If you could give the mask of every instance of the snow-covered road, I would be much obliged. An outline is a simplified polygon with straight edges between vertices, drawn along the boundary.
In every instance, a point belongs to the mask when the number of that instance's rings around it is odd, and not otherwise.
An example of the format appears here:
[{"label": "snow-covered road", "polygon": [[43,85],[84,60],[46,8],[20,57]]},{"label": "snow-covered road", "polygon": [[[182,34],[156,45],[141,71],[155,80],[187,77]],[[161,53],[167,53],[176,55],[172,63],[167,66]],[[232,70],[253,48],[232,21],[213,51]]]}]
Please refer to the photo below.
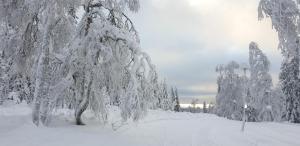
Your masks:
[{"label": "snow-covered road", "polygon": [[[109,124],[104,125],[99,123],[95,123],[95,120],[89,119],[87,126],[80,126],[72,125],[70,118],[65,118],[60,120],[54,121],[50,127],[37,127],[32,124],[30,120],[30,109],[24,105],[15,107],[0,107],[0,146],[248,146],[300,146],[300,125],[285,123],[247,123],[244,134],[240,131],[242,122],[229,120],[208,114],[177,113],[161,111],[150,111],[147,117],[137,123],[130,122],[118,128],[119,123],[112,118]],[[114,127],[119,129],[113,130],[111,121],[114,121]]]}]

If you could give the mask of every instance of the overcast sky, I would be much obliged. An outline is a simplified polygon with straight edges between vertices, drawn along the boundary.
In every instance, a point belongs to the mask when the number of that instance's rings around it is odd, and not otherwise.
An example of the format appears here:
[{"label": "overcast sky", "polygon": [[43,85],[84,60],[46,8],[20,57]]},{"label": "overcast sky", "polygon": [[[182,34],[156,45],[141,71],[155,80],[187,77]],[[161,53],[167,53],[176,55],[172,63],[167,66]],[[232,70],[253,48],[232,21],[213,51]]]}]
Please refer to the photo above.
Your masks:
[{"label": "overcast sky", "polygon": [[271,63],[271,71],[275,84],[278,80],[278,74],[280,66],[281,58],[280,52],[277,48],[278,41],[276,32],[273,30],[269,18],[258,22],[257,13],[257,9],[259,0],[140,0],[141,6],[139,13],[131,15],[141,38],[141,46],[151,57],[153,62],[156,66],[161,78],[166,78],[168,84],[177,86],[181,97],[214,97],[216,93],[216,79],[215,66],[218,64],[224,64],[232,60],[240,62],[248,62],[248,46],[251,41],[257,42],[262,50],[266,53]]}]

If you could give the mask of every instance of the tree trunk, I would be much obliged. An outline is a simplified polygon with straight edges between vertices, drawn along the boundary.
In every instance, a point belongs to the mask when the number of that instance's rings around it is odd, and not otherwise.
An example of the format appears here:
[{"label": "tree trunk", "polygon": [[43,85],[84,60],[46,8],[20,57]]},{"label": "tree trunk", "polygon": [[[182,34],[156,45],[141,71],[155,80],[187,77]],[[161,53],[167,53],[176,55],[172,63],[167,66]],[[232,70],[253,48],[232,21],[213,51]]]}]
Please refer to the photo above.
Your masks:
[{"label": "tree trunk", "polygon": [[91,91],[91,87],[93,79],[91,78],[88,85],[87,93],[83,100],[79,103],[79,106],[75,112],[76,125],[85,125],[82,121],[81,116],[83,113],[87,108],[89,104],[90,95]]},{"label": "tree trunk", "polygon": [[78,110],[77,109],[75,115],[76,121],[76,125],[85,125],[82,121],[81,116],[86,109],[87,109],[88,105],[88,100],[86,99],[82,101],[81,101],[80,105],[83,105],[81,106],[80,106]]}]

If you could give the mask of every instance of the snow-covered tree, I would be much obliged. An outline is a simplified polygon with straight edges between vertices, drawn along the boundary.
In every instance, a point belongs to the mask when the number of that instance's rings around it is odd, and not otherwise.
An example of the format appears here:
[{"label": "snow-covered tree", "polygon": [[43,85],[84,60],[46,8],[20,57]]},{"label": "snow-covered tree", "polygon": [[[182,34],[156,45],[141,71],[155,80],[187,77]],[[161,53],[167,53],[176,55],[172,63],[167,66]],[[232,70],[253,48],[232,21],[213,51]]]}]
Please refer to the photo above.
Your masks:
[{"label": "snow-covered tree", "polygon": [[[157,107],[162,109],[165,110],[178,111],[180,110],[180,106],[178,94],[177,88],[175,88],[171,87],[169,91],[168,88],[168,84],[167,86],[165,79],[164,81],[160,83],[158,92],[157,97],[154,101],[157,101]],[[154,85],[156,85],[155,83]]]},{"label": "snow-covered tree", "polygon": [[191,103],[191,107],[188,108],[190,108],[190,112],[195,113],[197,112],[197,105],[199,101],[199,99],[195,98],[193,100],[192,98],[190,105]]},{"label": "snow-covered tree", "polygon": [[272,90],[271,95],[272,99],[270,104],[271,106],[272,111],[274,116],[274,120],[277,121],[281,121],[286,120],[286,115],[285,117],[286,111],[286,99],[284,93],[282,92],[282,88],[280,84],[278,85]]},{"label": "snow-covered tree", "polygon": [[203,105],[203,113],[207,113],[208,111],[206,102],[204,100]]},{"label": "snow-covered tree", "polygon": [[9,89],[9,75],[8,73],[9,65],[7,61],[6,59],[5,61],[4,54],[2,54],[3,53],[5,52],[3,50],[2,52],[0,56],[0,90],[1,88],[0,93],[0,105],[3,104],[3,103],[7,97]]},{"label": "snow-covered tree", "polygon": [[175,104],[174,111],[179,112],[180,112],[180,103],[179,99],[178,92],[177,88],[175,86],[174,94],[175,92]]},{"label": "snow-covered tree", "polygon": [[286,119],[292,122],[300,123],[300,90],[299,83],[300,85],[299,76],[299,56],[296,56],[287,60],[282,63],[281,72],[279,77],[281,82],[283,93],[285,94],[286,100]]},{"label": "snow-covered tree", "polygon": [[[18,98],[23,98],[23,94],[29,95],[29,91],[27,87],[29,86],[33,88],[34,83],[33,82],[32,70],[35,59],[34,59],[33,55],[35,52],[35,48],[38,44],[36,43],[39,38],[38,34],[37,25],[37,16],[38,12],[37,10],[39,6],[35,0],[21,0],[17,1],[0,1],[0,42],[1,62],[5,64],[5,71],[3,75],[2,73],[2,78],[5,83],[4,89],[1,96],[4,97],[11,93],[8,92],[14,92],[18,94]],[[19,85],[12,85],[16,83]]]},{"label": "snow-covered tree", "polygon": [[283,92],[286,98],[286,120],[293,122],[300,122],[300,107],[299,82],[300,84],[299,77],[299,31],[300,18],[299,11],[299,1],[291,0],[261,0],[259,6],[258,10],[260,19],[264,17],[270,17],[273,27],[278,33],[279,43],[278,48],[280,49],[284,59],[282,63],[280,76],[280,80],[282,87]]},{"label": "snow-covered tree", "polygon": [[160,94],[159,98],[160,104],[160,108],[164,110],[173,110],[173,106],[172,97],[169,93],[168,90],[168,86],[165,80],[160,84]]},{"label": "snow-covered tree", "polygon": [[210,102],[208,106],[208,113],[214,113],[214,106],[212,102]]},{"label": "snow-covered tree", "polygon": [[149,87],[148,85],[149,95],[148,99],[149,101],[149,108],[152,109],[157,109],[159,104],[159,95],[160,91],[159,88],[159,84],[158,75],[153,65],[153,68],[150,72],[149,70],[148,76],[149,84],[148,82]]},{"label": "snow-covered tree", "polygon": [[40,5],[38,12],[38,29],[41,35],[41,39],[38,42],[37,49],[37,53],[35,57],[36,63],[34,72],[35,78],[35,83],[33,117],[33,122],[38,126],[40,121],[44,124],[48,123],[50,113],[53,108],[53,104],[61,92],[60,90],[63,89],[65,80],[60,80],[67,75],[66,70],[65,61],[61,58],[66,56],[69,49],[67,49],[70,42],[76,32],[73,31],[75,27],[73,14],[71,16],[70,10],[79,5],[79,1],[61,1],[51,0],[49,1],[41,1],[37,2],[37,5]]},{"label": "snow-covered tree", "polygon": [[[24,93],[30,95],[29,102],[34,97],[34,104],[33,118],[35,123],[39,124],[40,119],[44,123],[46,123],[50,107],[50,96],[51,87],[58,83],[58,78],[55,77],[60,70],[61,61],[57,55],[62,56],[63,52],[68,50],[65,47],[73,36],[72,34],[75,26],[74,15],[72,15],[72,11],[79,5],[80,0],[69,0],[63,1],[51,0],[47,1],[31,0],[21,0],[17,1],[0,1],[1,13],[1,32],[1,52],[4,52],[4,56],[5,60],[10,62],[9,73],[10,74],[9,78],[13,92],[17,91],[20,96],[25,96]],[[16,82],[18,85],[16,88]]]},{"label": "snow-covered tree", "polygon": [[218,92],[216,98],[216,114],[220,116],[225,117],[232,119],[240,120],[242,119],[243,103],[243,82],[244,82],[241,76],[235,71],[240,68],[239,64],[233,61],[226,65],[218,65],[216,69],[216,70],[219,74],[218,81]]},{"label": "snow-covered tree", "polygon": [[170,95],[169,93],[170,97],[172,103],[170,104],[174,104],[175,107],[175,102],[176,98],[174,89],[172,86],[170,89]]},{"label": "snow-covered tree", "polygon": [[268,59],[265,54],[261,51],[256,43],[252,42],[251,42],[249,46],[249,54],[250,74],[250,78],[249,85],[250,95],[248,99],[247,103],[250,108],[253,108],[254,111],[250,112],[254,115],[248,115],[254,119],[251,120],[257,121],[261,121],[267,118],[263,118],[268,115],[266,115],[268,110],[271,110],[267,107],[271,106],[270,103],[272,97],[270,95],[272,84],[272,79],[270,74],[269,73],[269,69],[270,63]]},{"label": "snow-covered tree", "polygon": [[171,87],[170,92],[170,96],[169,98],[170,102],[171,110],[176,111],[178,112],[180,107],[179,102],[177,90],[176,86],[175,88],[173,87]]},{"label": "snow-covered tree", "polygon": [[131,117],[135,120],[139,119],[145,112],[148,107],[148,98],[150,93],[149,82],[147,75],[155,69],[148,55],[141,51],[139,44],[139,38],[131,20],[123,13],[125,7],[117,7],[124,3],[116,3],[112,4],[113,1],[98,2],[88,1],[85,5],[85,12],[79,25],[81,29],[79,33],[80,36],[78,42],[80,43],[75,45],[77,53],[74,58],[75,63],[77,61],[75,70],[76,76],[73,75],[78,82],[75,89],[78,93],[78,97],[75,112],[77,124],[82,124],[80,117],[81,115],[89,105],[89,101],[92,96],[97,96],[101,88],[106,87],[110,98],[110,104],[120,106],[122,118],[126,120]]}]

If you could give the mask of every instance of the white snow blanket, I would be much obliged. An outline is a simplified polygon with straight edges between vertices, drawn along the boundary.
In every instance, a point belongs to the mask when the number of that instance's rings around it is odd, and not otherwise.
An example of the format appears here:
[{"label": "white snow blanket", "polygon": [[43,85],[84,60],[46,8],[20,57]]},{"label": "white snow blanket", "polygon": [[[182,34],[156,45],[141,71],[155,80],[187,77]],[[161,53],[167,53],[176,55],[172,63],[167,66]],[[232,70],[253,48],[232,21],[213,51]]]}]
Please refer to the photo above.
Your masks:
[{"label": "white snow blanket", "polygon": [[110,116],[108,123],[104,124],[95,119],[88,111],[83,118],[87,125],[83,126],[75,126],[73,120],[73,112],[66,110],[57,111],[52,119],[51,124],[47,127],[37,127],[31,123],[31,109],[25,104],[21,104],[10,106],[0,106],[0,146],[300,146],[300,124],[266,122],[262,123],[246,123],[245,131],[241,133],[241,122],[221,118],[214,115],[208,114],[177,113],[165,111],[150,111],[146,117],[138,122],[131,122],[123,123],[119,121],[117,109]]}]

